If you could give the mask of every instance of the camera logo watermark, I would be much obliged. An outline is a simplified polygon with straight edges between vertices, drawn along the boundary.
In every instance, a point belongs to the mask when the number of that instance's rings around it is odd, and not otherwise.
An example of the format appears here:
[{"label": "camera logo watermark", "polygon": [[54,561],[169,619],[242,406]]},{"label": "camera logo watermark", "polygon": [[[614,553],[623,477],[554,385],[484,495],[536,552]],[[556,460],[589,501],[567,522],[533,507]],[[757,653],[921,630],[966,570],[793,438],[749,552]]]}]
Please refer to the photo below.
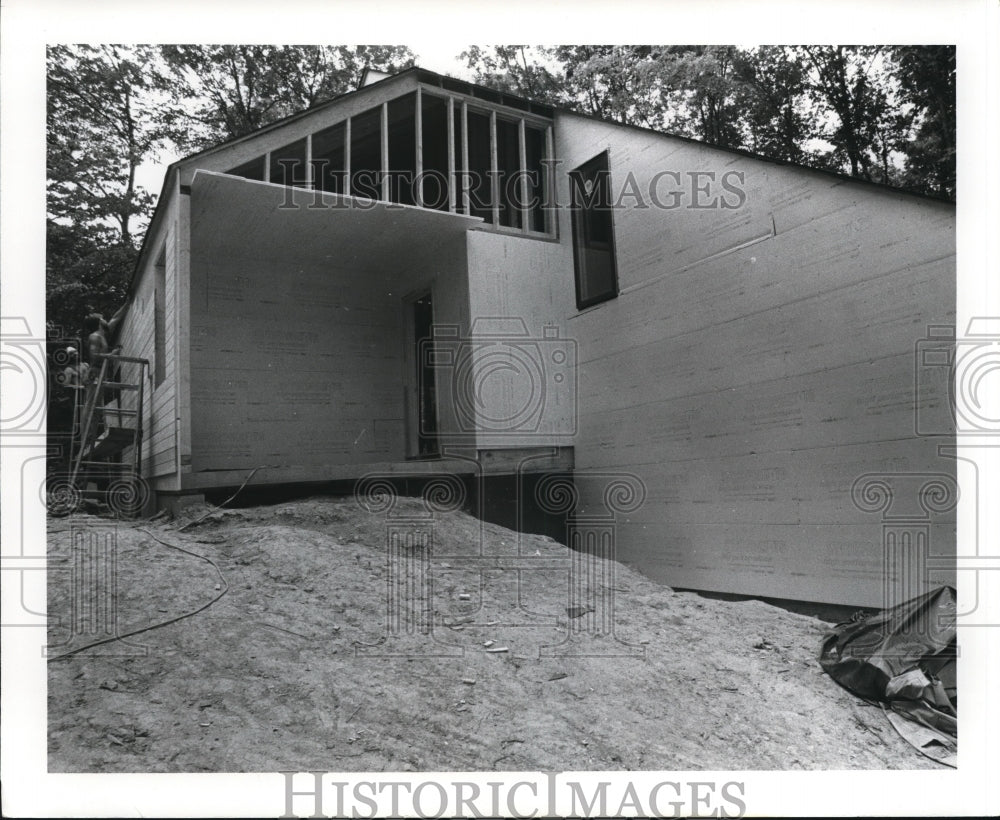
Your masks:
[{"label": "camera logo watermark", "polygon": [[28,322],[24,317],[5,316],[0,319],[0,385],[4,389],[0,404],[0,446],[8,491],[17,485],[17,503],[5,508],[1,523],[3,530],[0,581],[3,587],[0,599],[3,626],[41,628],[46,626],[44,584],[46,568],[45,535],[37,515],[38,490],[44,491],[47,465],[64,451],[59,446],[49,447],[45,434],[48,338],[32,333]]},{"label": "camera logo watermark", "polygon": [[0,434],[5,437],[12,436],[38,435],[44,433],[47,372],[46,339],[32,336],[27,321],[22,317],[1,317],[0,322],[0,371],[5,382],[5,400],[0,411]]},{"label": "camera logo watermark", "polygon": [[464,336],[457,325],[434,324],[430,338],[420,340],[419,348],[419,388],[421,393],[432,387],[448,398],[454,413],[453,426],[439,425],[431,431],[422,424],[421,434],[435,434],[443,440],[470,439],[478,435],[531,437],[572,436],[576,431],[577,389],[577,349],[575,340],[562,338],[557,326],[545,326],[540,336],[531,336],[523,319],[514,317],[482,317],[474,320],[469,333]]},{"label": "camera logo watermark", "polygon": [[851,500],[858,509],[867,513],[877,513],[881,515],[882,581],[882,608],[888,610],[927,592],[942,580],[933,578],[936,573],[947,578],[954,569],[955,561],[951,544],[935,550],[933,540],[935,517],[946,515],[955,509],[959,498],[959,488],[955,477],[945,473],[873,473],[860,476],[851,487]]},{"label": "camera logo watermark", "polygon": [[915,433],[920,436],[1000,435],[1000,317],[975,317],[970,320],[965,337],[957,337],[955,326],[933,325],[928,327],[927,336],[917,342],[915,352]]},{"label": "camera logo watermark", "polygon": [[[69,625],[53,632],[63,633],[46,648],[45,655],[52,658],[68,655],[112,657],[127,657],[146,656],[148,647],[119,638],[118,581],[119,577],[118,532],[114,525],[98,524],[72,525],[69,536],[69,555],[53,559],[50,565],[50,582],[56,594],[68,596]],[[56,572],[65,577],[56,577]]]},{"label": "camera logo watermark", "polygon": [[983,554],[979,540],[978,516],[983,506],[983,491],[975,453],[1000,445],[994,438],[1000,429],[1000,318],[978,316],[970,320],[965,336],[959,337],[953,325],[931,325],[914,346],[913,401],[914,435],[936,445],[938,455],[955,466],[964,461],[974,468],[974,484],[964,489],[967,502],[975,505],[977,520],[971,552],[959,549],[955,541],[955,514],[960,496],[956,471],[882,472],[858,476],[851,489],[851,501],[858,510],[880,515],[883,583],[882,604],[885,609],[896,607],[943,583],[953,584],[958,572],[975,572],[975,603],[971,610],[950,614],[951,626],[993,626],[969,621],[980,605],[982,573],[1000,569],[1000,556]]},{"label": "camera logo watermark", "polygon": [[[355,485],[355,500],[364,510],[385,516],[385,628],[382,638],[373,645],[357,646],[357,654],[418,657],[463,656],[470,644],[461,637],[480,629],[501,629],[507,634],[518,633],[519,652],[527,644],[536,656],[643,656],[645,647],[627,644],[615,633],[616,555],[617,515],[636,511],[646,499],[646,489],[639,477],[624,473],[590,473],[585,476],[590,487],[602,485],[597,512],[581,514],[573,475],[553,474],[540,478],[530,499],[519,480],[518,503],[531,503],[545,514],[562,517],[569,549],[557,548],[545,554],[526,547],[530,540],[522,535],[500,545],[485,537],[480,523],[479,544],[449,542],[441,533],[448,530],[453,513],[468,509],[482,519],[482,502],[489,490],[488,478],[477,473],[473,476],[374,474],[366,476]],[[425,482],[419,498],[403,498],[396,489],[401,483]],[[552,588],[563,587],[562,601],[553,602]],[[549,637],[555,628],[561,633],[558,641]]]}]

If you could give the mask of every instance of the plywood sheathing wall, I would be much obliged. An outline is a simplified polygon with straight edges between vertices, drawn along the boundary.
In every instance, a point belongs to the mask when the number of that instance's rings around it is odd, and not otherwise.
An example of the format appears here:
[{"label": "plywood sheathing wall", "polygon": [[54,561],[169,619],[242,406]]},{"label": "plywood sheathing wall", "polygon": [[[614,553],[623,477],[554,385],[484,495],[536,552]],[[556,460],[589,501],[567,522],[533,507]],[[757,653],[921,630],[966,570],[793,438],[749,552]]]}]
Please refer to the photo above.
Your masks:
[{"label": "plywood sheathing wall", "polygon": [[[882,518],[851,503],[852,482],[869,472],[954,474],[954,463],[937,455],[939,441],[914,436],[914,349],[930,324],[953,324],[955,299],[954,208],[947,204],[854,183],[802,169],[780,166],[641,131],[561,114],[556,125],[558,156],[569,169],[608,149],[614,183],[632,171],[642,186],[658,171],[742,172],[746,203],[735,209],[616,209],[614,216],[621,296],[591,310],[569,315],[566,328],[580,350],[578,463],[581,473],[624,470],[641,477],[649,496],[641,510],[617,517],[617,543],[622,559],[675,586],[870,606],[883,604]],[[946,514],[931,519],[931,549],[954,553],[954,517]],[[589,505],[600,504],[603,482],[580,480]],[[563,213],[562,235],[571,228]]]}]

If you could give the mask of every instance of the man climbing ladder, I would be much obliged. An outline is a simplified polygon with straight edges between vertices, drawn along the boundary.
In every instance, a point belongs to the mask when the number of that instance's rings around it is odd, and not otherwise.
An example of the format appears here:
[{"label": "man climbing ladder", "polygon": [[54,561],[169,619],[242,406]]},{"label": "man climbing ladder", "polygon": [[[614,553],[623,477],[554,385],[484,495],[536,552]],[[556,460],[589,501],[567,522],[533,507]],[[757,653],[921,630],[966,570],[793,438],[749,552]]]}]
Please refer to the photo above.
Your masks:
[{"label": "man climbing ladder", "polygon": [[[125,312],[123,307],[106,323],[99,314],[88,314],[84,323],[87,339],[84,346],[87,368],[84,380],[85,394],[78,425],[73,430],[69,483],[74,498],[96,500],[108,506],[113,514],[128,517],[138,513],[145,499],[141,489],[141,469],[145,383],[149,375],[149,363],[146,359],[122,355],[119,348],[110,347]],[[89,489],[91,483],[96,485],[95,491]]]}]

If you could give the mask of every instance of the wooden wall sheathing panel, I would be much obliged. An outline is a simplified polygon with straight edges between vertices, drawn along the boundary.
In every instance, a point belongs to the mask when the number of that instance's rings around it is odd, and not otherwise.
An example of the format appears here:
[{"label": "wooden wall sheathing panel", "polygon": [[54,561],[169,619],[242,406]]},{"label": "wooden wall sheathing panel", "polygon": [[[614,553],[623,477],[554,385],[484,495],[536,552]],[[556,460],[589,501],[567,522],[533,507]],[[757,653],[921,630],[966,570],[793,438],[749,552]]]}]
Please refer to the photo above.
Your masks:
[{"label": "wooden wall sheathing panel", "polygon": [[[404,299],[415,290],[433,289],[437,320],[468,325],[465,235],[455,231],[428,236],[400,224],[400,215],[389,213],[389,222],[372,213],[370,231],[361,234],[336,222],[341,213],[276,212],[271,205],[255,206],[252,200],[247,207],[192,221],[191,308],[191,474],[184,478],[184,487],[215,486],[218,474],[267,466],[273,475],[309,477],[296,480],[325,480],[342,474],[344,465],[366,465],[405,460]],[[196,180],[192,214],[209,214],[219,201],[200,195]],[[390,242],[400,246],[407,237],[392,237],[392,231],[412,231],[411,253],[386,253]],[[285,230],[301,216],[310,224]],[[472,220],[444,215],[444,219]]]},{"label": "wooden wall sheathing panel", "polygon": [[[641,509],[619,517],[616,535],[620,557],[667,584],[701,589],[862,606],[883,605],[883,516],[857,508],[850,495],[854,480],[869,473],[955,476],[955,461],[938,456],[939,440],[914,435],[915,407],[943,402],[946,381],[915,398],[914,369],[916,346],[931,324],[954,324],[955,270],[954,208],[946,203],[857,184],[803,169],[784,167],[630,129],[560,114],[556,126],[561,201],[568,197],[565,171],[608,149],[613,187],[631,172],[642,189],[660,171],[741,174],[746,201],[737,209],[693,209],[686,204],[672,209],[621,207],[613,212],[621,295],[588,311],[569,310],[565,326],[579,348],[579,431],[574,443],[583,504],[600,507],[602,486],[586,476],[617,471],[638,475],[649,494]],[[954,512],[928,515],[932,551],[955,554]],[[926,578],[928,584],[955,581],[945,562]],[[568,215],[562,212],[561,235],[570,231]]]},{"label": "wooden wall sheathing panel", "polygon": [[[155,264],[162,259],[165,266],[165,348],[163,352],[165,363],[165,376],[161,384],[154,387],[153,379],[148,379],[144,387],[142,475],[149,480],[156,478],[164,490],[177,488],[176,411],[177,353],[175,326],[177,295],[175,236],[177,232],[176,193],[166,203],[166,218],[162,221],[157,235],[148,238],[147,243],[155,250],[148,255],[134,282],[130,307],[123,322],[118,341],[123,355],[144,358],[150,362],[148,373],[152,374],[156,357],[154,323]],[[122,407],[134,408],[135,394],[125,392]],[[126,377],[132,379],[137,371],[130,365],[123,365],[128,371]],[[127,451],[123,455],[130,458],[131,452]]]},{"label": "wooden wall sheathing panel", "polygon": [[[538,362],[543,381],[528,388],[540,390],[537,416],[525,416],[525,423],[503,430],[506,420],[519,418],[519,411],[535,400],[514,384],[525,385],[530,372],[512,359],[517,369],[510,374],[511,384],[503,383],[504,373],[492,376],[486,372],[492,361],[488,348],[477,359],[475,380],[486,387],[481,396],[486,420],[477,438],[479,448],[506,448],[569,445],[577,424],[577,373],[572,363],[578,356],[577,346],[567,335],[566,318],[573,305],[572,252],[567,244],[481,231],[469,231],[470,311],[478,333],[489,335],[491,328],[514,328],[519,322],[525,331],[523,352]],[[552,354],[559,350],[568,355],[560,365],[552,361]]]}]

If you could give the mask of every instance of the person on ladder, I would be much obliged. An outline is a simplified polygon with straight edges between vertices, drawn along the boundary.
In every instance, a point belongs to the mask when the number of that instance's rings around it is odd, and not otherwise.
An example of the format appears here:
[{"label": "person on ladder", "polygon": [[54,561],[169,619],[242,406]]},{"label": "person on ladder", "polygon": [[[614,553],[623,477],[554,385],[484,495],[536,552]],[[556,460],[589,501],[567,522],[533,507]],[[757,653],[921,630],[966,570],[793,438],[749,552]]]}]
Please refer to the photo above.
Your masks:
[{"label": "person on ladder", "polygon": [[104,406],[109,399],[109,391],[103,388],[100,396],[96,396],[97,382],[102,369],[103,356],[113,351],[111,345],[127,309],[127,304],[121,307],[112,317],[110,321],[105,321],[100,313],[89,313],[84,319],[83,325],[86,338],[84,345],[84,362],[80,369],[84,377],[84,406],[94,399],[92,420],[87,431],[86,440],[82,442],[82,447],[86,448],[99,438],[105,427],[105,410]]}]

